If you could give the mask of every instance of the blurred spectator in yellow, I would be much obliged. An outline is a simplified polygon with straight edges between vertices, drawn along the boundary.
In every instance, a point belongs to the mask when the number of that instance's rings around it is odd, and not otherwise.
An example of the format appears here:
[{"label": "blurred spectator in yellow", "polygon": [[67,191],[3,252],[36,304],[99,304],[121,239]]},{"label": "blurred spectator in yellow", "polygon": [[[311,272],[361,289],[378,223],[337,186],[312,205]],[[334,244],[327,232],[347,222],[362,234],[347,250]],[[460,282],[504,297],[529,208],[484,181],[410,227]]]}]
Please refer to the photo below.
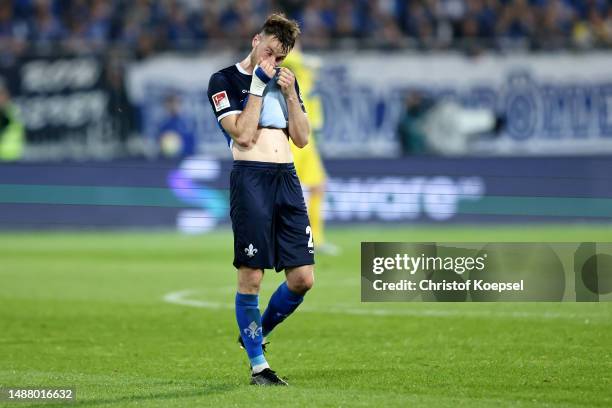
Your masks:
[{"label": "blurred spectator in yellow", "polygon": [[16,107],[12,104],[9,92],[4,81],[0,77],[0,161],[13,161],[18,160],[23,156],[24,140],[24,126],[19,120]]},{"label": "blurred spectator in yellow", "polygon": [[313,134],[309,139],[309,143],[302,149],[298,148],[290,142],[297,174],[303,187],[307,188],[307,208],[317,251],[334,255],[338,253],[338,248],[325,240],[322,207],[324,202],[325,186],[327,176],[316,145],[316,136],[323,126],[324,118],[320,98],[313,94],[315,82],[315,71],[318,67],[319,63],[316,58],[304,56],[301,50],[301,45],[297,42],[294,48],[284,61],[283,65],[291,70],[300,80],[300,90]]}]

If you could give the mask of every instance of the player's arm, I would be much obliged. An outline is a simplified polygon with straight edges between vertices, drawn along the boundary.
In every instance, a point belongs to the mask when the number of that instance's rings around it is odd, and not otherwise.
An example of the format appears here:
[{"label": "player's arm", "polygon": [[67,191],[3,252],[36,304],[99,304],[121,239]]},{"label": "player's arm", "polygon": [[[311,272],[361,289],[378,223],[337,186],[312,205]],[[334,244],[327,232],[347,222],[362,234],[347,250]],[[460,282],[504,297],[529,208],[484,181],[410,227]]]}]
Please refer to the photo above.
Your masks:
[{"label": "player's arm", "polygon": [[232,138],[235,143],[242,148],[249,149],[256,141],[257,131],[262,104],[262,97],[251,94],[244,109],[241,113],[224,117],[221,121],[221,125]]},{"label": "player's arm", "polygon": [[[235,143],[242,148],[249,149],[257,140],[258,134],[257,130],[259,121],[262,104],[262,95],[267,83],[271,80],[275,73],[274,68],[269,62],[261,62],[261,66],[256,65],[250,88],[250,94],[246,105],[243,109],[239,110],[238,96],[228,95],[224,89],[230,88],[228,82],[223,78],[214,78],[209,86],[209,94],[219,120],[222,127],[230,136]],[[215,97],[218,93],[223,94],[228,98],[228,102],[218,107],[215,101]]]},{"label": "player's arm", "polygon": [[286,100],[288,111],[288,132],[293,142],[297,147],[302,148],[308,144],[308,138],[310,131],[310,126],[297,90],[296,82],[294,74],[288,69],[283,67],[280,70],[277,81]]}]

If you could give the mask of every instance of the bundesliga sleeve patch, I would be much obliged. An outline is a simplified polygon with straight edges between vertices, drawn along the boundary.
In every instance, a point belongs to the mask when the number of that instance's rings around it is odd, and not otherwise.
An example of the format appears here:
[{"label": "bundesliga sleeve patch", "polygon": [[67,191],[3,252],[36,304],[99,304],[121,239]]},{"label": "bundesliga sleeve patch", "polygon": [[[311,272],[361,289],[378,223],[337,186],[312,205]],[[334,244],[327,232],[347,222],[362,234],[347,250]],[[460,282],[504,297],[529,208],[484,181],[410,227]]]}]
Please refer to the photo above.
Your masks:
[{"label": "bundesliga sleeve patch", "polygon": [[212,95],[212,99],[215,107],[215,111],[218,112],[222,110],[230,107],[230,104],[226,91],[222,91]]}]

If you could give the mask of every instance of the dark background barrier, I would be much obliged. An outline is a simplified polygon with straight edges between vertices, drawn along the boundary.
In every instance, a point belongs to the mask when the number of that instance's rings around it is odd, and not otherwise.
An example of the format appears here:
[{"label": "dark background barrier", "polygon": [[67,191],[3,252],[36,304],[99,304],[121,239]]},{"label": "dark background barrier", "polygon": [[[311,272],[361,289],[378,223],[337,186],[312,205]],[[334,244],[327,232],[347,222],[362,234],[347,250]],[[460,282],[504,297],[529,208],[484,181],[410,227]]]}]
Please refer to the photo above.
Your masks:
[{"label": "dark background barrier", "polygon": [[[404,160],[330,160],[326,162],[329,175],[324,213],[329,223],[494,222],[543,221],[566,222],[584,221],[591,222],[612,220],[612,157],[477,159],[445,159],[424,157]],[[228,191],[231,162],[200,158],[190,158],[180,162],[127,161],[49,164],[3,164],[0,168],[0,229],[103,228],[178,228],[190,232],[200,232],[228,222]]]}]

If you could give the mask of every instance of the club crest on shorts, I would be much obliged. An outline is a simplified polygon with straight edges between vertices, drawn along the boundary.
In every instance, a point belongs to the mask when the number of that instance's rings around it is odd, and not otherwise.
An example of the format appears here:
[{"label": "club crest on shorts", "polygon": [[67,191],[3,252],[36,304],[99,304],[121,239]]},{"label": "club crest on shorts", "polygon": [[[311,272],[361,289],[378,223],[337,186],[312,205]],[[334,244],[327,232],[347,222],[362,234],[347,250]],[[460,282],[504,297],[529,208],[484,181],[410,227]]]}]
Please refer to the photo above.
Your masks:
[{"label": "club crest on shorts", "polygon": [[254,247],[252,243],[250,244],[249,244],[248,248],[244,248],[244,252],[246,253],[248,257],[253,257],[258,251],[258,249]]},{"label": "club crest on shorts", "polygon": [[214,104],[215,108],[215,111],[218,112],[222,110],[230,107],[230,105],[228,97],[226,91],[222,91],[212,95],[212,100]]},{"label": "club crest on shorts", "polygon": [[244,329],[243,330],[246,335],[252,339],[262,334],[262,328],[257,325],[255,321],[252,321],[248,327]]}]

